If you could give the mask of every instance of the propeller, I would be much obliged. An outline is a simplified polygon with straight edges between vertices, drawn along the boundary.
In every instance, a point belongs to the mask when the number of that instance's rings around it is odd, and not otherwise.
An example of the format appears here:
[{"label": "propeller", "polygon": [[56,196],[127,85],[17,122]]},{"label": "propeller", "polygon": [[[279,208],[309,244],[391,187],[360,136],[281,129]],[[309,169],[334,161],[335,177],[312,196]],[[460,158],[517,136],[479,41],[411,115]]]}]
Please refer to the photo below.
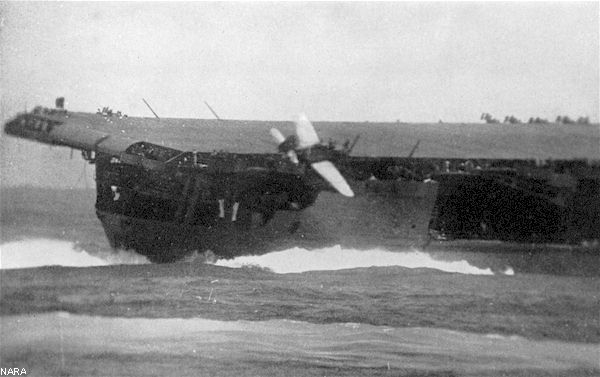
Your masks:
[{"label": "propeller", "polygon": [[279,150],[286,153],[289,158],[294,164],[298,164],[299,162],[295,149],[297,146],[296,139],[291,136],[287,140],[279,130],[275,128],[270,129],[271,134],[277,142],[279,146]]},{"label": "propeller", "polygon": [[[291,135],[286,138],[278,129],[273,128],[269,131],[278,144],[279,151],[287,154],[291,161],[295,164],[299,163],[298,155],[297,151],[307,150],[315,146],[320,145],[320,140],[312,124],[304,114],[301,114],[296,122],[296,135]],[[311,166],[315,171],[341,194],[348,197],[353,197],[354,193],[344,178],[334,165],[329,160],[322,160],[320,161],[310,162]]]}]

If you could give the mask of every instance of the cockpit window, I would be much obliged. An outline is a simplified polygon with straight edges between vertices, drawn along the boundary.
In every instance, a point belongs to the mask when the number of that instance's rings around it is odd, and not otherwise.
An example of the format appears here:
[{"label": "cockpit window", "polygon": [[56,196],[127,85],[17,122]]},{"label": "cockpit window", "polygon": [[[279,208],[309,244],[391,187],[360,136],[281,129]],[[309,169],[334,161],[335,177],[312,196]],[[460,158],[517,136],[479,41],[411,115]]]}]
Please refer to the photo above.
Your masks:
[{"label": "cockpit window", "polygon": [[20,126],[27,130],[31,131],[48,133],[52,131],[55,127],[61,124],[61,122],[50,119],[44,117],[32,115],[27,115],[20,118]]}]

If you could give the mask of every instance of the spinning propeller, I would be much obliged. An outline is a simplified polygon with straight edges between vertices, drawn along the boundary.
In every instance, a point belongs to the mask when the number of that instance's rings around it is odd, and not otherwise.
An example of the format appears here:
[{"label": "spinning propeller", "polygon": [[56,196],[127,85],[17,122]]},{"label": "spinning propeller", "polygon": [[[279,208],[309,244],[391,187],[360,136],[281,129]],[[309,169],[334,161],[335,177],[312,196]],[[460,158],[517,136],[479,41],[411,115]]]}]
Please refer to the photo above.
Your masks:
[{"label": "spinning propeller", "polygon": [[298,153],[308,162],[314,170],[341,194],[348,197],[353,197],[354,193],[346,181],[334,165],[329,161],[325,159],[313,161],[309,160],[310,154],[310,149],[316,146],[320,146],[320,140],[313,126],[306,116],[303,113],[296,122],[296,135],[290,135],[286,139],[278,129],[273,128],[269,131],[277,142],[279,151],[286,154],[291,161],[295,164],[299,163]]}]

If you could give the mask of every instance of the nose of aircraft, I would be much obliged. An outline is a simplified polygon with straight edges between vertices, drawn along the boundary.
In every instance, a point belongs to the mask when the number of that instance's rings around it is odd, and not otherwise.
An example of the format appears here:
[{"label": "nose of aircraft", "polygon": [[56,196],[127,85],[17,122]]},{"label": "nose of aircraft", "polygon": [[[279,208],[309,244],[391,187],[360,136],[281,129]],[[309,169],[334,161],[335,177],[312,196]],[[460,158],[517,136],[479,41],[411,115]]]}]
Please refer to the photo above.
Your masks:
[{"label": "nose of aircraft", "polygon": [[4,128],[4,132],[9,135],[20,136],[24,135],[23,134],[24,127],[25,121],[23,115],[21,115],[5,123]]}]

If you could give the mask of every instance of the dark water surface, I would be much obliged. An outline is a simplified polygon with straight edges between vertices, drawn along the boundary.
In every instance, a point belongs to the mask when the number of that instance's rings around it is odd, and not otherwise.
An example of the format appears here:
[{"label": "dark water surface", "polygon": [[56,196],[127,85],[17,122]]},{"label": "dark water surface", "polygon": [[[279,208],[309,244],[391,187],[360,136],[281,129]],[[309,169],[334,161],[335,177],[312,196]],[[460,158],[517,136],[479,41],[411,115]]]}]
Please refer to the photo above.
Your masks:
[{"label": "dark water surface", "polygon": [[71,191],[23,188],[1,191],[0,298],[0,367],[26,367],[29,375],[286,375],[293,376],[372,375],[399,376],[512,375],[527,376],[600,375],[600,280],[598,251],[591,248],[473,243],[432,244],[426,250],[355,250],[333,247],[316,250],[293,249],[207,264],[201,255],[170,265],[151,265],[138,255],[111,251],[93,210],[94,190]]}]

